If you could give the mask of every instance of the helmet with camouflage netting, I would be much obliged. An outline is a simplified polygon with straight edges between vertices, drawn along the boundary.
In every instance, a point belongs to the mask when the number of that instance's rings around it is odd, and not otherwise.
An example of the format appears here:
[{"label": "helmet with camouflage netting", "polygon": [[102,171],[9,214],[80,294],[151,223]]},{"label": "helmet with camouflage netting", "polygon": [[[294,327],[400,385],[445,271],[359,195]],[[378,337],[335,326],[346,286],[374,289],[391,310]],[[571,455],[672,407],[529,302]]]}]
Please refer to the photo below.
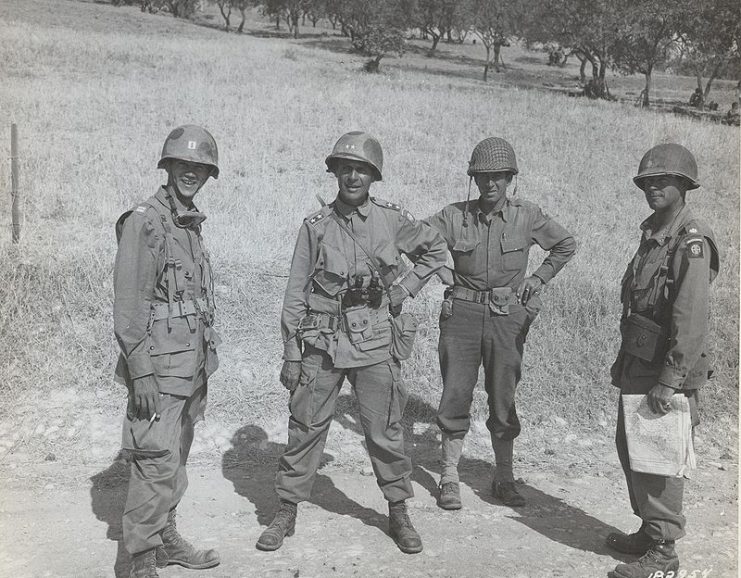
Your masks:
[{"label": "helmet with camouflage netting", "polygon": [[504,139],[496,137],[490,137],[477,144],[472,153],[468,169],[468,175],[473,177],[476,173],[495,172],[509,172],[514,175],[518,173],[518,169],[514,150],[510,144]]},{"label": "helmet with camouflage netting", "polygon": [[211,168],[211,176],[217,179],[219,174],[218,161],[218,151],[216,143],[212,135],[206,130],[199,126],[193,125],[183,125],[171,131],[164,143],[161,156],[157,168],[165,168],[166,162],[171,159],[179,160],[207,165]]},{"label": "helmet with camouflage netting", "polygon": [[383,154],[381,146],[377,139],[367,133],[359,131],[352,131],[341,136],[334,146],[332,152],[325,160],[327,167],[329,173],[335,171],[337,161],[344,159],[363,162],[371,166],[374,172],[375,180],[382,181]]}]

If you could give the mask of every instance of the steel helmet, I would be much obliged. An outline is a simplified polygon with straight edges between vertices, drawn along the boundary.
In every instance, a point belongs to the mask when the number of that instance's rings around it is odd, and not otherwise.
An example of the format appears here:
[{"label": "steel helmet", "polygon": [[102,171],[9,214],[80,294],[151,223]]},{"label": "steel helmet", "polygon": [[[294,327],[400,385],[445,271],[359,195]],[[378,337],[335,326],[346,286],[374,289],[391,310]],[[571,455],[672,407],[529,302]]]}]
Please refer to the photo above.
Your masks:
[{"label": "steel helmet", "polygon": [[486,172],[511,172],[514,176],[518,171],[515,153],[512,147],[506,140],[496,137],[490,137],[477,144],[472,153],[467,173],[469,176],[473,176],[477,173]]},{"label": "steel helmet", "polygon": [[639,164],[638,173],[633,179],[634,183],[641,189],[641,181],[647,177],[666,175],[675,175],[685,178],[688,184],[687,190],[697,189],[700,185],[697,181],[697,165],[694,157],[691,152],[681,145],[673,143],[668,143],[655,146],[645,153]]},{"label": "steel helmet", "polygon": [[157,167],[164,168],[167,160],[174,159],[207,165],[211,167],[211,176],[217,179],[219,174],[218,161],[218,151],[216,143],[212,135],[206,130],[199,126],[193,125],[183,125],[173,130],[166,138]]},{"label": "steel helmet", "polygon": [[367,133],[359,131],[353,131],[345,134],[337,141],[331,153],[325,160],[328,172],[334,172],[336,161],[340,159],[345,159],[359,161],[369,164],[374,170],[376,180],[382,180],[383,155],[381,146],[377,139]]}]

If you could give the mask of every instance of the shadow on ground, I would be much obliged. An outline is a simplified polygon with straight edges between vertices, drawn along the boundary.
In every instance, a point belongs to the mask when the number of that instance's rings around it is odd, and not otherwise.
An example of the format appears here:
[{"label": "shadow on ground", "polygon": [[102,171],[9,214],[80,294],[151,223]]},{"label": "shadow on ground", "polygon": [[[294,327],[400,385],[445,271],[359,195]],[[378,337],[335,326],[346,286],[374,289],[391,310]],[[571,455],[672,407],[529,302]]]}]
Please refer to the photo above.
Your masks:
[{"label": "shadow on ground", "polygon": [[[248,425],[239,429],[232,438],[232,448],[224,453],[222,461],[222,472],[225,478],[232,482],[236,493],[249,499],[254,505],[258,523],[262,526],[268,526],[280,504],[274,488],[274,481],[279,458],[284,450],[285,445],[269,442],[267,435],[263,429],[255,425]],[[321,467],[333,461],[333,457],[325,453],[322,457],[319,472],[316,476],[310,501],[325,510],[340,515],[356,518],[366,525],[379,528],[386,533],[387,518],[376,511],[362,506],[350,498],[335,485],[331,478],[321,473]]]},{"label": "shadow on ground", "polygon": [[[608,534],[619,530],[590,515],[581,509],[524,482],[518,488],[527,500],[527,506],[515,509],[507,517],[526,526],[549,539],[572,548],[601,555],[608,555],[617,560],[626,561],[624,557],[607,548],[604,541]],[[405,447],[413,462],[412,479],[429,492],[434,499],[437,495],[437,484],[440,472],[440,445],[431,428],[414,428],[415,424],[435,424],[436,409],[417,396],[411,395],[405,410]],[[468,457],[464,454],[459,465],[460,482],[471,488],[479,499],[494,506],[502,507],[501,502],[492,494],[491,485],[493,464],[487,461]],[[355,408],[355,399],[348,395],[344,395],[339,398],[336,418],[342,425],[362,435],[362,431],[356,421],[343,419],[343,415],[352,413]],[[415,429],[422,430],[421,434],[414,434]]]},{"label": "shadow on ground", "polygon": [[122,520],[128,489],[130,474],[130,462],[122,451],[109,467],[91,477],[90,497],[92,510],[97,519],[109,525],[105,537],[117,543],[117,554],[113,569],[116,578],[125,578],[129,576],[131,558],[123,543]]}]

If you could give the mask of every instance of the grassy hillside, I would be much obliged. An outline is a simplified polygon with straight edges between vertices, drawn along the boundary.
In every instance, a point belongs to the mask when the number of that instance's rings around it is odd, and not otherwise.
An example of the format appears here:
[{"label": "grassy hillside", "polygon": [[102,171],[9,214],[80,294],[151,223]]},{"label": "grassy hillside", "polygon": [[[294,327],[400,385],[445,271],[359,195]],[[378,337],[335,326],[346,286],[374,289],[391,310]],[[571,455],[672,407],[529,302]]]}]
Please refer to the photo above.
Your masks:
[{"label": "grassy hillside", "polygon": [[[713,291],[712,339],[717,377],[705,389],[703,417],[722,425],[707,434],[734,447],[738,392],[739,130],[609,103],[584,101],[515,86],[485,85],[476,78],[426,71],[412,59],[385,62],[383,75],[358,73],[362,60],[339,50],[326,50],[319,41],[301,42],[224,33],[165,16],[66,0],[7,0],[0,5],[1,118],[19,124],[26,221],[22,245],[10,245],[9,195],[0,202],[0,268],[0,396],[5,410],[0,430],[18,434],[6,446],[31,435],[44,419],[58,429],[56,452],[86,440],[85,424],[92,414],[107,422],[120,420],[125,392],[111,380],[116,348],[112,333],[112,269],[116,246],[113,225],[119,214],[155,191],[165,176],[155,168],[162,142],[171,128],[184,123],[202,124],[214,134],[220,147],[221,177],[208,183],[198,200],[208,216],[204,234],[215,263],[222,367],[210,384],[211,418],[226,424],[256,423],[273,432],[285,421],[286,394],[277,379],[280,362],[279,309],[295,236],[303,217],[317,208],[316,192],[331,200],[336,187],[322,162],[339,134],[358,128],[378,136],[385,153],[384,181],[373,186],[373,194],[400,202],[419,218],[465,196],[467,159],[473,146],[485,136],[501,135],[514,145],[521,169],[518,194],[539,204],[576,235],[580,252],[544,293],[545,308],[530,334],[518,402],[526,425],[554,415],[584,429],[613,418],[616,396],[609,384],[609,368],[618,346],[618,283],[638,240],[638,225],[649,213],[642,195],[631,182],[641,156],[651,145],[668,140],[684,143],[696,154],[703,188],[688,197],[696,212],[713,226],[722,252],[722,269]],[[414,358],[405,365],[406,384],[418,401],[410,418],[428,421],[441,391],[436,349],[440,285],[434,281],[411,305],[422,325]],[[9,157],[9,130],[3,130],[0,155]],[[0,164],[0,182],[9,183],[9,162]],[[476,411],[485,410],[483,392],[476,393]]]}]

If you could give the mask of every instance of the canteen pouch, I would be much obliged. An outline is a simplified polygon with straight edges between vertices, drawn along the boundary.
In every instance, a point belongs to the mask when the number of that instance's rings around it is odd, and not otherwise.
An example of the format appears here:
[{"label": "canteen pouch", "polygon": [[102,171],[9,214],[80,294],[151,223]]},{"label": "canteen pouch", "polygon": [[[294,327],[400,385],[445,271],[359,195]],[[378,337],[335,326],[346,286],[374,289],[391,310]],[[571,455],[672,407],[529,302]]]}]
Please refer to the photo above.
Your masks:
[{"label": "canteen pouch", "polygon": [[391,352],[392,356],[398,360],[406,360],[411,356],[418,326],[416,318],[411,313],[402,313],[391,320],[392,330],[392,335]]},{"label": "canteen pouch", "polygon": [[370,309],[365,305],[346,308],[343,312],[343,317],[345,324],[345,328],[349,339],[352,344],[360,343],[368,340],[373,337],[373,330],[370,317]]},{"label": "canteen pouch", "polygon": [[661,361],[667,352],[668,333],[663,327],[646,317],[636,314],[631,314],[624,318],[621,324],[622,340],[621,349],[626,352],[645,361],[653,363]]},{"label": "canteen pouch", "polygon": [[513,299],[514,291],[509,287],[499,287],[490,289],[489,304],[490,311],[496,315],[509,315],[509,306]]}]

